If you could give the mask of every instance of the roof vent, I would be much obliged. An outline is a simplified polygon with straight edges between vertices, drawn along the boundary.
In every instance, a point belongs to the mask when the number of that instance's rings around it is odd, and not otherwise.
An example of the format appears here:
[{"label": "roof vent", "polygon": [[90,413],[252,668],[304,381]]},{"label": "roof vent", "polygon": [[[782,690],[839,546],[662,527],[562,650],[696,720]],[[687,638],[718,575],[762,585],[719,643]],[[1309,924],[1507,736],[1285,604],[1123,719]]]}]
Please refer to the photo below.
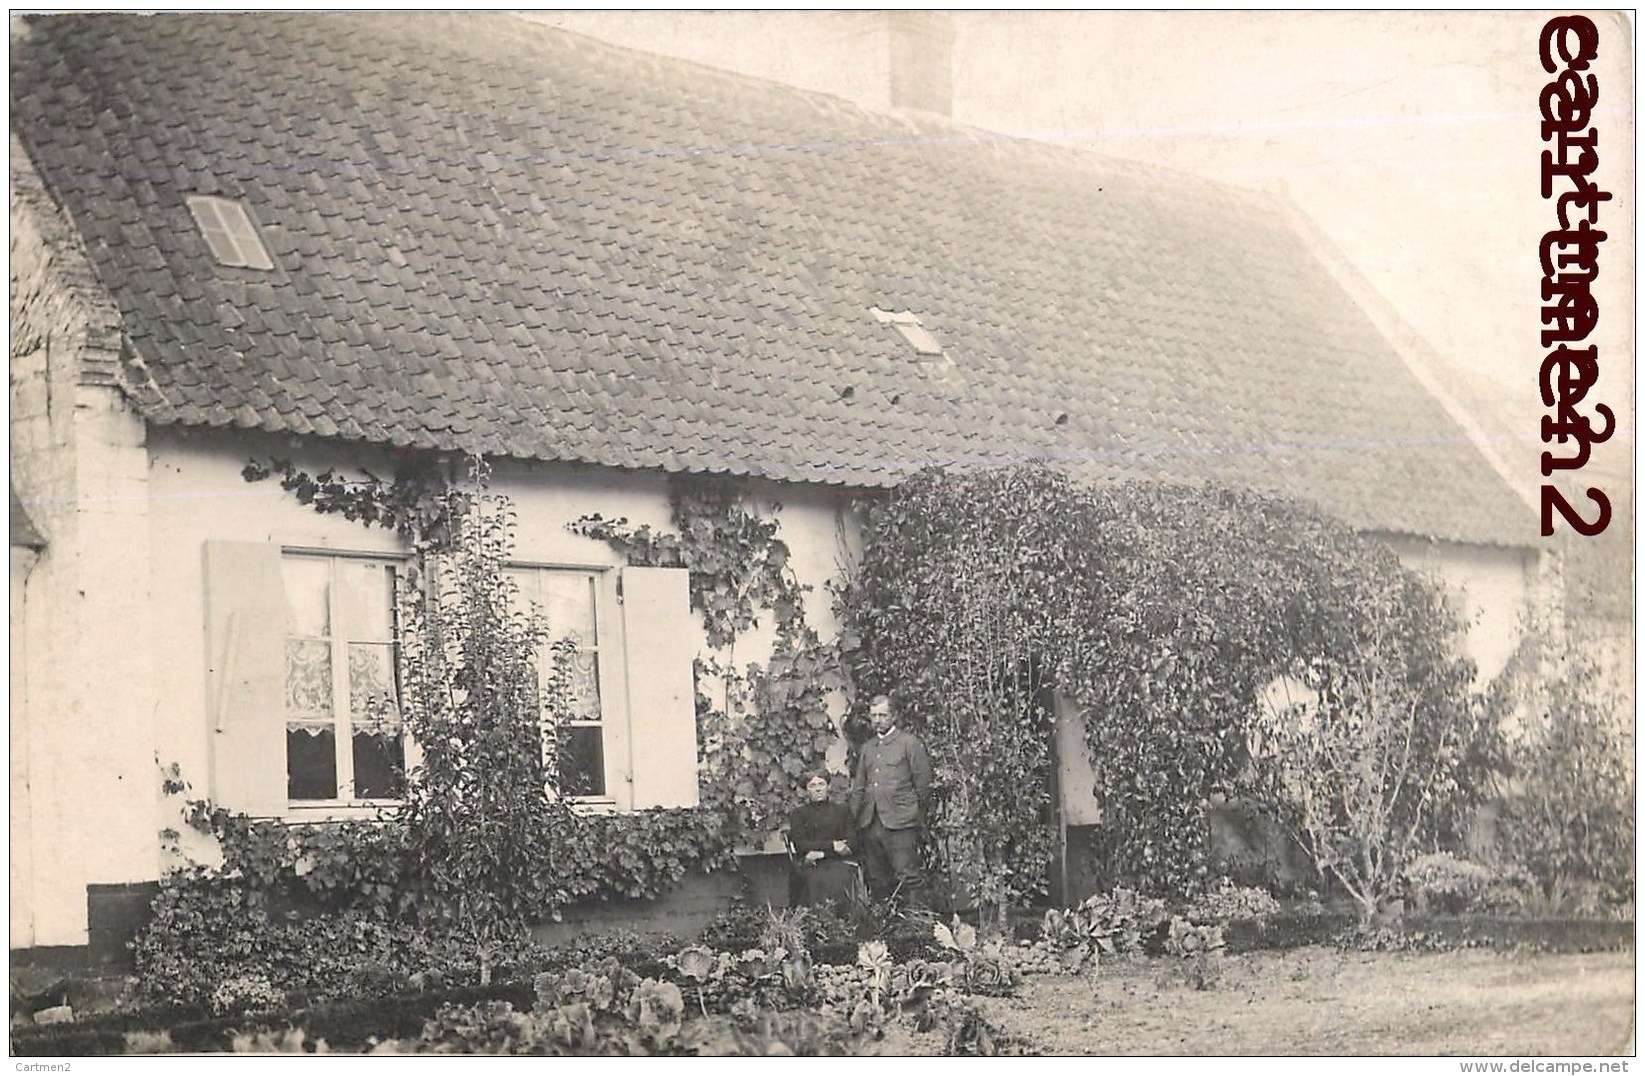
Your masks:
[{"label": "roof vent", "polygon": [[921,358],[944,358],[944,352],[942,346],[930,332],[924,328],[916,315],[908,311],[893,313],[873,306],[870,311],[879,323],[892,325]]},{"label": "roof vent", "polygon": [[274,265],[245,208],[237,201],[212,196],[190,195],[187,199],[188,207],[217,261],[222,265],[263,270],[273,269]]}]

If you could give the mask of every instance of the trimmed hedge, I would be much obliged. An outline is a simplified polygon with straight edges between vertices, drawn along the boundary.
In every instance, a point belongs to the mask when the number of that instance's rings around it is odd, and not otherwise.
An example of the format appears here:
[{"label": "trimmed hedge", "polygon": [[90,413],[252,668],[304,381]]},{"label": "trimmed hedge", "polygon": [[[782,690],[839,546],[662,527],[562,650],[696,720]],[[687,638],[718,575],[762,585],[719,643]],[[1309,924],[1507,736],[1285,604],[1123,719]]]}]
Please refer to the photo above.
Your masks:
[{"label": "trimmed hedge", "polygon": [[1401,925],[1405,931],[1421,933],[1465,947],[1498,948],[1518,947],[1551,953],[1578,953],[1627,950],[1635,945],[1635,924],[1633,920],[1585,919],[1535,919],[1503,917],[1450,916],[1407,916]]},{"label": "trimmed hedge", "polygon": [[1358,916],[1350,912],[1297,912],[1279,914],[1256,919],[1235,920],[1223,925],[1223,936],[1229,954],[1264,950],[1287,950],[1313,945],[1332,945],[1340,935],[1353,930],[1358,925]]}]

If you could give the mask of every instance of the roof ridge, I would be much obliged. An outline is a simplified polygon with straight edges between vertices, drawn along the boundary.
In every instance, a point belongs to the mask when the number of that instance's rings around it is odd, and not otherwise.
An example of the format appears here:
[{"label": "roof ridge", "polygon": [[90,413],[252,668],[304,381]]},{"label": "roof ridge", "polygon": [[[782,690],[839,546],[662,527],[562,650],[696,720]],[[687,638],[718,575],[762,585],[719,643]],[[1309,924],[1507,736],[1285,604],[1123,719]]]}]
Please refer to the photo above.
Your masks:
[{"label": "roof ridge", "polygon": [[655,70],[670,69],[676,72],[746,88],[761,87],[807,103],[820,111],[881,126],[905,130],[924,138],[1011,149],[1024,156],[1038,156],[1052,164],[1075,164],[1086,169],[1100,169],[1122,174],[1129,178],[1152,177],[1217,191],[1233,198],[1277,210],[1277,205],[1260,191],[1171,166],[1152,163],[967,123],[940,113],[915,109],[875,110],[843,96],[669,54],[654,52],[539,21],[517,12],[497,12],[497,17],[510,18],[543,33],[571,38],[585,48],[623,55]]}]

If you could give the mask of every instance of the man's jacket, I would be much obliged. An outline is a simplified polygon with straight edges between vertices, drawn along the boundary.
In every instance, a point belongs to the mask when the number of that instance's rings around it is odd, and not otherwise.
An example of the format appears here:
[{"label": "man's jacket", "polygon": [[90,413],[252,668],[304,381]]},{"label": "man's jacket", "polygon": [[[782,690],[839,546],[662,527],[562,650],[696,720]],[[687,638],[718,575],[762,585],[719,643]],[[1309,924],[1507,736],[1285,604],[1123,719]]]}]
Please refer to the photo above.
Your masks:
[{"label": "man's jacket", "polygon": [[859,828],[867,827],[877,812],[881,823],[887,829],[906,829],[920,824],[930,795],[932,771],[927,751],[917,737],[900,729],[894,729],[886,737],[870,737],[861,749],[851,791],[851,803]]}]

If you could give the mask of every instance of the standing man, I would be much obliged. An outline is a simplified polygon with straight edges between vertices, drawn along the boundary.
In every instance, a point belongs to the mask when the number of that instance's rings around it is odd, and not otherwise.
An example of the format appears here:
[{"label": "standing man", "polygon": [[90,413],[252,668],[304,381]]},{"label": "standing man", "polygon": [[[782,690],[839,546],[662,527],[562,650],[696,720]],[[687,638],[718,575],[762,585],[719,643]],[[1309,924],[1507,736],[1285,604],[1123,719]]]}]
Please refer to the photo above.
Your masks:
[{"label": "standing man", "polygon": [[906,895],[916,895],[925,885],[918,858],[918,835],[929,808],[933,772],[926,749],[915,735],[897,728],[891,702],[885,694],[871,700],[869,713],[875,735],[861,747],[851,793],[851,804],[862,840],[869,887],[875,896],[885,896],[896,886]]}]

